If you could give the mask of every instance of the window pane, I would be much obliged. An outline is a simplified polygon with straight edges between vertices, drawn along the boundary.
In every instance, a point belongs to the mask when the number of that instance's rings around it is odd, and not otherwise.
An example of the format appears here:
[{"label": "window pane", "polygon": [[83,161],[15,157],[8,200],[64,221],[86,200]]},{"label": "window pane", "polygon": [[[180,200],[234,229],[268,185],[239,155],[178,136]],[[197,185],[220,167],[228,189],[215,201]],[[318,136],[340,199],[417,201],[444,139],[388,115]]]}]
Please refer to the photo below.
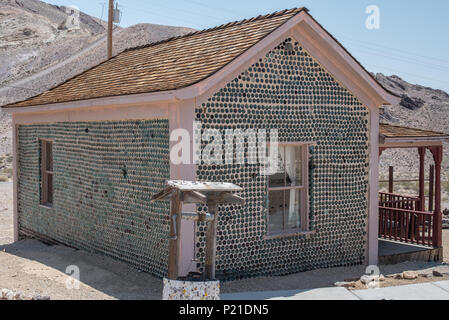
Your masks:
[{"label": "window pane", "polygon": [[278,161],[276,170],[273,174],[269,176],[269,187],[281,187],[285,186],[285,168],[283,159],[284,157],[284,148],[283,146],[279,146]]},{"label": "window pane", "polygon": [[283,226],[284,206],[285,208],[284,201],[284,191],[269,191],[269,215],[268,219],[269,227],[269,232],[273,232],[280,231],[284,230]]},{"label": "window pane", "polygon": [[49,171],[53,171],[53,166],[52,149],[52,143],[50,142],[45,142],[46,144],[46,169]]},{"label": "window pane", "polygon": [[286,186],[302,186],[302,146],[286,146],[285,151],[285,159],[286,181]]},{"label": "window pane", "polygon": [[53,202],[53,176],[52,174],[48,174],[47,176],[48,178],[47,183],[47,202],[48,204],[52,204]]},{"label": "window pane", "polygon": [[285,190],[285,208],[286,206],[285,215],[286,229],[300,229],[301,203],[301,194],[302,190]]}]

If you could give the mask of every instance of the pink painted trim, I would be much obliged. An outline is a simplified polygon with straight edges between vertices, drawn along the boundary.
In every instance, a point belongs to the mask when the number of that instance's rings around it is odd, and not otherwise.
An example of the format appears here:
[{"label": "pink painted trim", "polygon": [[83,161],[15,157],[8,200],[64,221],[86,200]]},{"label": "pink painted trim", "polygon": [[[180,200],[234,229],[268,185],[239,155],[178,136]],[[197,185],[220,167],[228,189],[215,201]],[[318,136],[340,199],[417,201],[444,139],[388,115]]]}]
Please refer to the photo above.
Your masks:
[{"label": "pink painted trim", "polygon": [[379,109],[372,109],[370,112],[370,119],[369,123],[370,131],[370,141],[369,164],[369,190],[368,229],[368,242],[367,261],[369,265],[378,265],[378,234],[379,212],[378,198],[379,186]]},{"label": "pink painted trim", "polygon": [[18,200],[17,196],[18,180],[18,174],[19,166],[18,168],[17,145],[17,126],[15,121],[15,117],[13,115],[12,120],[12,138],[13,160],[13,241],[16,242],[19,240],[18,214]]}]

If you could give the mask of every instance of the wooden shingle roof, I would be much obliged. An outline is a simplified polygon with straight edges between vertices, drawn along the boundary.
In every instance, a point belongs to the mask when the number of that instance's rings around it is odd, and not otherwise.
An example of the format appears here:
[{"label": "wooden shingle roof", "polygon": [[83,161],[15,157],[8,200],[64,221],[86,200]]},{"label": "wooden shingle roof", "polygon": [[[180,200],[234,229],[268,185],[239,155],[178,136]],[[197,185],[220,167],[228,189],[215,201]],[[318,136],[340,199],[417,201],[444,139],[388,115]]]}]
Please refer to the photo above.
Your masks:
[{"label": "wooden shingle roof", "polygon": [[127,50],[108,60],[41,94],[23,101],[4,106],[4,108],[24,107],[97,98],[172,90],[182,88],[196,83],[215,73],[301,11],[308,11],[304,8],[296,8],[237,22],[230,23],[217,27],[193,33],[140,47]]},{"label": "wooden shingle roof", "polygon": [[387,124],[380,124],[380,135],[386,138],[440,138],[444,140],[449,138],[449,134],[437,132],[426,130],[411,128],[406,127]]}]

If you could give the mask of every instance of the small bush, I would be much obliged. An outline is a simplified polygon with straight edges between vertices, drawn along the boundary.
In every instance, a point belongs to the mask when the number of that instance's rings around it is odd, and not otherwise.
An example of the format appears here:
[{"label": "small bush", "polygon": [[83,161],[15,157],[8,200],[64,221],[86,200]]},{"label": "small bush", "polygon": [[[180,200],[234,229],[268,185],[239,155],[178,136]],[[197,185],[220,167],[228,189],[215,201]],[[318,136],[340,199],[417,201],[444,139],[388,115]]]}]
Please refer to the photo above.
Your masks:
[{"label": "small bush", "polygon": [[5,182],[9,181],[8,177],[3,175],[0,175],[0,182]]}]

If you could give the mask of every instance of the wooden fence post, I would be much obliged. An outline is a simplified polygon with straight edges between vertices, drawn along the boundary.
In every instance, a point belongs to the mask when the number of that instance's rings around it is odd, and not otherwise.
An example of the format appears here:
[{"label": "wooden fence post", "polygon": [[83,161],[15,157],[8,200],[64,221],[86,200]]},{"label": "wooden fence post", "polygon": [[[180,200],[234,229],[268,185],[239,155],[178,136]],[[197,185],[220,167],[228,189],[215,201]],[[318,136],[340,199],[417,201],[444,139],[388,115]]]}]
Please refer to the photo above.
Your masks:
[{"label": "wooden fence post", "polygon": [[433,243],[434,247],[441,248],[442,246],[442,223],[441,200],[441,174],[442,152],[442,145],[437,147],[433,147],[430,149],[433,155],[435,164],[435,206],[433,222]]},{"label": "wooden fence post", "polygon": [[429,177],[429,198],[428,211],[431,212],[433,211],[434,197],[434,186],[435,176],[434,178],[435,170],[435,166],[433,165],[430,166]]},{"label": "wooden fence post", "polygon": [[419,186],[419,190],[420,206],[419,211],[424,211],[425,209],[425,158],[426,148],[422,147],[420,147],[419,149],[418,147],[419,157]]}]

